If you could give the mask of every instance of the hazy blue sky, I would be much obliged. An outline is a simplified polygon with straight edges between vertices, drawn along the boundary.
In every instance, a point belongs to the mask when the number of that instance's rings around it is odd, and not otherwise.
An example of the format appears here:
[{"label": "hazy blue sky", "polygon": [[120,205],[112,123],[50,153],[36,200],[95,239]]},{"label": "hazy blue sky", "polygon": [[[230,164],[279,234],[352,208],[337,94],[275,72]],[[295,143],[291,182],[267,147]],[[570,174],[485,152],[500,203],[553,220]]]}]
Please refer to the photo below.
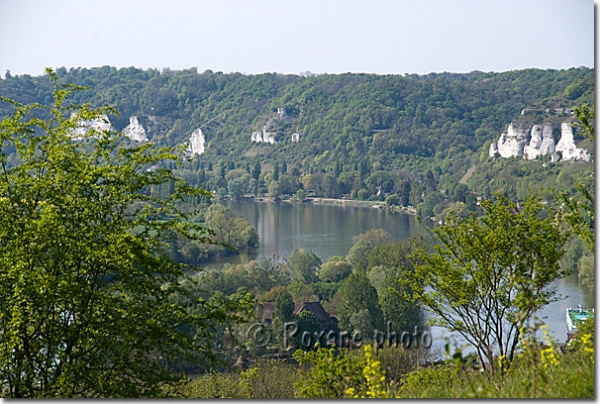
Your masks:
[{"label": "hazy blue sky", "polygon": [[0,0],[0,75],[8,68],[14,74],[42,74],[44,67],[89,67],[107,65],[182,69],[196,66],[200,70],[251,73],[273,72],[294,73],[309,71],[316,73],[366,72],[377,73],[409,73],[489,71],[502,71],[532,67],[559,69],[594,65],[594,2],[590,0],[400,0],[164,0]]}]

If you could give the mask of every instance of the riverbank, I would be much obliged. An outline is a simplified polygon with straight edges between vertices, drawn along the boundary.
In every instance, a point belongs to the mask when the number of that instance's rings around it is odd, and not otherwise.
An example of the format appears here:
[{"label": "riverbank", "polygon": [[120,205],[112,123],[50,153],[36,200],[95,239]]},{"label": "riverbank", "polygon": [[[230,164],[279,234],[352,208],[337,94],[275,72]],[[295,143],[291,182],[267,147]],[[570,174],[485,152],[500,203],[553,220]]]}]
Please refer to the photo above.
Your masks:
[{"label": "riverbank", "polygon": [[[311,203],[317,205],[330,205],[341,206],[364,207],[368,207],[382,209],[387,209],[395,212],[408,214],[416,217],[416,211],[413,207],[395,206],[389,207],[383,202],[356,200],[351,199],[335,198],[313,197],[308,197],[304,202],[297,202],[290,199],[280,199],[281,202],[294,203]],[[264,197],[247,198],[256,202],[273,202],[274,198]]]}]

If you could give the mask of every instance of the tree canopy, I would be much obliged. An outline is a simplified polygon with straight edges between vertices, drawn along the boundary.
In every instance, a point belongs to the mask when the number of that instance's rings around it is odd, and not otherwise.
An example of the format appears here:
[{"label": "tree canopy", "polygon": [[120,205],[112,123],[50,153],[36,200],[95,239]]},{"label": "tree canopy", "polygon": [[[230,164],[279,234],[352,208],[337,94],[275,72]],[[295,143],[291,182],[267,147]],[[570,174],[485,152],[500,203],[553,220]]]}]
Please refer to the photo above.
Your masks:
[{"label": "tree canopy", "polygon": [[512,202],[498,193],[496,199],[482,202],[484,215],[478,218],[473,214],[465,219],[451,214],[445,225],[433,230],[438,241],[432,253],[421,246],[412,257],[415,263],[415,272],[406,272],[400,281],[413,290],[413,300],[435,315],[435,323],[458,332],[475,347],[484,367],[494,369],[496,362],[493,356],[498,355],[511,361],[518,345],[522,328],[538,309],[557,299],[551,282],[568,274],[559,264],[569,233],[563,224],[561,214],[533,197],[521,205]]},{"label": "tree canopy", "polygon": [[[48,68],[47,73],[54,87],[52,105],[24,105],[2,97],[15,111],[0,123],[0,360],[0,384],[6,397],[132,397],[160,395],[163,387],[180,379],[177,369],[182,362],[198,362],[215,360],[210,339],[213,330],[236,320],[251,307],[250,296],[241,291],[234,297],[208,301],[193,299],[181,282],[186,277],[182,266],[170,260],[168,237],[174,233],[195,240],[209,241],[209,231],[201,225],[189,223],[187,214],[178,209],[178,201],[211,194],[201,189],[189,187],[166,169],[155,168],[160,161],[177,158],[177,154],[167,149],[151,149],[151,145],[125,147],[123,136],[108,129],[89,125],[113,110],[69,103],[74,93],[83,88],[72,85],[59,85],[57,75]],[[148,187],[168,183],[174,183],[174,192],[165,200],[148,195]],[[19,160],[7,162],[7,149],[14,150]]]}]

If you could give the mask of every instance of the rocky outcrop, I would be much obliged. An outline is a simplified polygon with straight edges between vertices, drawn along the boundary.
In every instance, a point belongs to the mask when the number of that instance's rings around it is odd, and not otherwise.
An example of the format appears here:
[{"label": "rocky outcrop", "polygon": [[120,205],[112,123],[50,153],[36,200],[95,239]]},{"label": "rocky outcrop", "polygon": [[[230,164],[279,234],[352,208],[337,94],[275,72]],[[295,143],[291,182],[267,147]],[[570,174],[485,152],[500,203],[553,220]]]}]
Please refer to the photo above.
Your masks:
[{"label": "rocky outcrop", "polygon": [[131,116],[130,119],[130,124],[123,129],[123,134],[132,140],[139,142],[148,141],[145,129],[138,121],[137,116]]},{"label": "rocky outcrop", "polygon": [[525,146],[523,153],[526,158],[530,160],[537,158],[540,154],[541,145],[542,141],[542,127],[539,125],[534,125],[530,131],[530,140],[529,145]]},{"label": "rocky outcrop", "polygon": [[263,140],[265,143],[276,144],[277,142],[275,139],[275,134],[273,133],[263,133]]},{"label": "rocky outcrop", "polygon": [[508,158],[521,155],[528,160],[534,160],[540,156],[551,155],[551,162],[558,162],[561,158],[556,152],[560,152],[562,156],[562,160],[577,160],[590,161],[590,154],[586,149],[577,148],[573,140],[573,134],[570,122],[567,120],[561,124],[561,137],[558,143],[555,143],[551,124],[533,125],[530,130],[518,125],[511,123],[505,132],[501,134],[500,138],[497,142],[490,145],[489,156],[493,157],[498,154],[504,158]]},{"label": "rocky outcrop", "polygon": [[261,132],[254,132],[252,133],[251,142],[255,142],[259,143],[263,142],[263,133]]},{"label": "rocky outcrop", "polygon": [[[75,129],[71,132],[71,137],[76,140],[80,140],[91,130],[99,132],[108,131],[112,129],[112,125],[107,115],[103,114],[101,116],[95,119],[91,120],[79,120]],[[76,117],[77,114],[74,112],[70,114],[72,118]]]},{"label": "rocky outcrop", "polygon": [[578,148],[576,146],[573,139],[573,134],[571,124],[567,122],[563,122],[561,125],[561,138],[556,146],[556,151],[562,153],[562,160],[577,160],[590,161],[590,155],[588,151],[584,149]]},{"label": "rocky outcrop", "polygon": [[188,154],[191,158],[195,155],[202,155],[205,151],[205,147],[206,141],[205,137],[200,128],[197,128],[192,134],[189,140],[189,145],[187,151]]},{"label": "rocky outcrop", "polygon": [[274,120],[270,119],[267,124],[263,126],[262,131],[258,132],[253,132],[251,138],[251,142],[276,144],[277,142],[275,139],[275,133],[269,132],[270,129],[274,128],[275,124]]},{"label": "rocky outcrop", "polygon": [[525,146],[527,142],[527,130],[512,123],[507,128],[506,132],[502,133],[497,143],[497,150],[501,157],[506,158],[522,155]]},{"label": "rocky outcrop", "polygon": [[489,155],[490,157],[494,157],[498,152],[498,147],[496,142],[492,142],[490,146]]},{"label": "rocky outcrop", "polygon": [[540,148],[540,155],[554,154],[555,150],[555,143],[554,138],[552,132],[552,127],[549,125],[544,125],[543,128],[542,138],[542,142]]},{"label": "rocky outcrop", "polygon": [[524,157],[530,160],[536,159],[538,156],[542,156],[554,153],[555,151],[555,145],[551,126],[547,124],[543,125],[534,125],[530,131],[530,141],[529,145],[525,146],[523,151]]}]

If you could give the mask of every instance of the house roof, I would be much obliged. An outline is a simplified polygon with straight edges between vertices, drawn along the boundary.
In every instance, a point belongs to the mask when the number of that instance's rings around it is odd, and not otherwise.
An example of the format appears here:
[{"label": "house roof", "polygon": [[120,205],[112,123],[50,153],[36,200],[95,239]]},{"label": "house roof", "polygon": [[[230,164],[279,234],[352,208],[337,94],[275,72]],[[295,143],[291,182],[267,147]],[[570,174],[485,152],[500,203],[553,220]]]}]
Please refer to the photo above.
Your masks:
[{"label": "house roof", "polygon": [[294,314],[297,315],[304,310],[312,312],[317,318],[321,322],[330,322],[330,317],[319,302],[310,302],[294,303]]},{"label": "house roof", "polygon": [[254,310],[256,314],[258,321],[265,321],[272,322],[272,314],[275,309],[275,303],[272,301],[268,301],[263,303],[255,302],[254,306]]},{"label": "house roof", "polygon": [[[313,313],[321,323],[326,323],[330,321],[330,316],[324,309],[319,301],[314,302],[305,302],[295,303],[293,314],[297,315],[305,310]],[[271,300],[266,302],[255,302],[254,309],[258,321],[271,322],[273,318],[273,312],[275,309],[275,303]]]}]

